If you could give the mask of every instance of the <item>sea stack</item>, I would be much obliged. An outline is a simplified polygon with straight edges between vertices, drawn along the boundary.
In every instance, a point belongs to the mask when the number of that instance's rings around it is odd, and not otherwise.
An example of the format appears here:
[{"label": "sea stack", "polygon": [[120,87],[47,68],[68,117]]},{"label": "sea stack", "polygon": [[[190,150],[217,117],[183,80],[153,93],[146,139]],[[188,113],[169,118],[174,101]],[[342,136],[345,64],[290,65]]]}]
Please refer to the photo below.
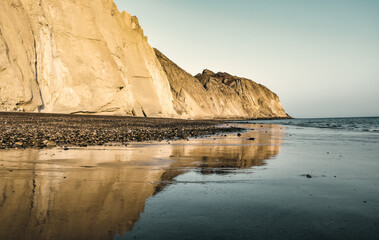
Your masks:
[{"label": "sea stack", "polygon": [[137,18],[126,12],[119,12],[113,0],[63,0],[59,1],[53,0],[36,1],[32,0],[2,0],[0,4],[0,111],[18,111],[52,113],[76,113],[144,116],[148,117],[203,118],[288,118],[277,96],[265,87],[247,79],[235,77],[229,74],[206,71],[194,77],[183,70],[157,50],[150,46]]}]

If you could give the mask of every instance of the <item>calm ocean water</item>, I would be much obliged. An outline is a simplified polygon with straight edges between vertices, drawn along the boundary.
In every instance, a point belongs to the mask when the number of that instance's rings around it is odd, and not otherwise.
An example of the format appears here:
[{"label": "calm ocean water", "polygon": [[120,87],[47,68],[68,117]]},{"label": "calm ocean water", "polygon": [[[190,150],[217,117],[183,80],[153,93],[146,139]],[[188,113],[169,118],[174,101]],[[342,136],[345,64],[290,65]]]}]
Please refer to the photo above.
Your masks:
[{"label": "calm ocean water", "polygon": [[300,119],[293,119],[277,120],[251,121],[254,122],[272,123],[277,124],[286,125],[302,127],[323,128],[338,129],[353,131],[368,132],[379,132],[379,117],[355,117],[353,118],[322,118]]},{"label": "calm ocean water", "polygon": [[[268,121],[256,121],[259,125],[242,125],[248,129],[240,138],[234,134],[228,135],[218,148],[215,144],[209,152],[197,151],[205,161],[197,167],[189,169],[178,176],[160,192],[147,200],[144,211],[130,232],[114,237],[114,240],[141,239],[278,239],[328,239],[333,240],[378,239],[379,213],[379,149],[378,118],[341,118],[337,119],[299,119]],[[232,161],[238,161],[241,168],[230,169]],[[189,156],[180,155],[180,159],[193,159],[193,150]],[[211,167],[213,162],[213,169],[202,169],[202,166]],[[243,141],[254,136],[255,141]],[[219,154],[212,159],[210,152]],[[257,159],[267,159],[262,162],[256,162]],[[238,139],[242,141],[238,147]]]}]

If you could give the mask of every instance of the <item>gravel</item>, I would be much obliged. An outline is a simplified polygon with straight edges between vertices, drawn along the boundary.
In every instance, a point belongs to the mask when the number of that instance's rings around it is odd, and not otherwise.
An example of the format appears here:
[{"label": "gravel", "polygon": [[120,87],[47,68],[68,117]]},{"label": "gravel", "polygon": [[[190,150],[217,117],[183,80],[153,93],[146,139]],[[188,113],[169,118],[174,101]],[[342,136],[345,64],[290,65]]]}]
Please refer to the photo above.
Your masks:
[{"label": "gravel", "polygon": [[65,147],[74,146],[78,147],[99,146],[116,143],[125,145],[129,142],[156,141],[186,139],[193,137],[201,137],[223,133],[228,133],[240,131],[243,129],[231,126],[221,125],[225,122],[216,120],[185,120],[175,119],[153,118],[126,117],[114,116],[79,115],[57,114],[25,113],[0,112],[0,149],[19,148],[42,148]]}]

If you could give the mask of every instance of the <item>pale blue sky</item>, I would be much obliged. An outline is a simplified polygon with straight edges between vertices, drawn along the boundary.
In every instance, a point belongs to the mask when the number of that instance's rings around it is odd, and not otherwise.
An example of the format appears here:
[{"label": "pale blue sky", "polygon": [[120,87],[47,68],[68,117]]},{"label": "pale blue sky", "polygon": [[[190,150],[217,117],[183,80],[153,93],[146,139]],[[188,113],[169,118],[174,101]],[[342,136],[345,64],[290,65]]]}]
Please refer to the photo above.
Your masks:
[{"label": "pale blue sky", "polygon": [[193,75],[207,68],[213,71],[221,71],[248,78],[265,85],[278,94],[287,112],[294,117],[332,117],[355,116],[379,116],[379,0],[255,0],[115,0],[120,11],[124,10],[137,17],[149,40],[150,45],[157,48],[184,69]]}]

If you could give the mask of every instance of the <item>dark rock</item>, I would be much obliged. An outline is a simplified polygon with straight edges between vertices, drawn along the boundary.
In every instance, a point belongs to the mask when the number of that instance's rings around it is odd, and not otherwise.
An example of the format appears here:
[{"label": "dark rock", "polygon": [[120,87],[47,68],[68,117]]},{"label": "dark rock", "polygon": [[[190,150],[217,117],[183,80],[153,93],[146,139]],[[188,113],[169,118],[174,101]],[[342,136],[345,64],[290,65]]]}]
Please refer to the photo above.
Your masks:
[{"label": "dark rock", "polygon": [[216,74],[212,71],[207,69],[204,69],[202,73],[203,75],[212,76]]},{"label": "dark rock", "polygon": [[249,138],[246,140],[254,141],[256,139],[253,137]]},{"label": "dark rock", "polygon": [[312,175],[311,174],[307,174],[306,177],[308,178],[312,178]]}]

